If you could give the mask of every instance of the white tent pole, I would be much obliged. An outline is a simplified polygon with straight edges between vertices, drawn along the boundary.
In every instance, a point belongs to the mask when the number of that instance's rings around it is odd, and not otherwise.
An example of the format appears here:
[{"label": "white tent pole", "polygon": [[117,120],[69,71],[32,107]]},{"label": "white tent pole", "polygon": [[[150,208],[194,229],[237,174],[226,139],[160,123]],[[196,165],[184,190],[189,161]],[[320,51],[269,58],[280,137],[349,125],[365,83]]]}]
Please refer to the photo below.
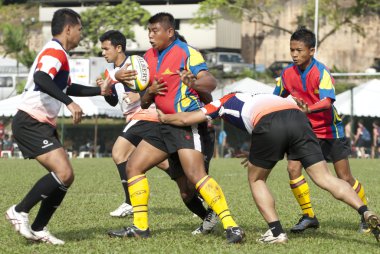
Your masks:
[{"label": "white tent pole", "polygon": [[318,39],[318,15],[319,5],[319,1],[317,0],[315,0],[315,10],[314,27],[314,31],[316,39],[315,51],[314,56],[317,56]]}]

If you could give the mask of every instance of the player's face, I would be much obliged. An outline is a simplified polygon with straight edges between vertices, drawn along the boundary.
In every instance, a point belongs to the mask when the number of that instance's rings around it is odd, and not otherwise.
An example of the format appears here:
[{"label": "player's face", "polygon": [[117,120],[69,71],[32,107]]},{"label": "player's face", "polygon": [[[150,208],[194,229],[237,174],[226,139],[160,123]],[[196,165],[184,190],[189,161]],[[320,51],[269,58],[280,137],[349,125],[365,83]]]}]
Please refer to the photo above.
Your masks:
[{"label": "player's face", "polygon": [[290,42],[290,53],[294,63],[297,66],[302,70],[305,70],[309,64],[310,64],[315,51],[315,48],[310,48],[303,43],[305,42],[293,40],[291,41]]},{"label": "player's face", "polygon": [[166,28],[160,23],[155,23],[153,24],[149,24],[148,27],[148,31],[149,41],[153,48],[157,49],[157,50],[161,51],[165,49],[172,43],[172,39],[174,35],[174,31],[173,28]]},{"label": "player's face", "polygon": [[113,46],[109,40],[106,40],[101,43],[102,55],[108,63],[115,63],[117,59],[118,55],[118,48],[120,48],[119,46],[117,47]]},{"label": "player's face", "polygon": [[69,25],[69,38],[71,46],[70,49],[76,48],[79,44],[81,39],[82,27],[81,21],[79,20],[78,19],[79,23],[74,25]]}]

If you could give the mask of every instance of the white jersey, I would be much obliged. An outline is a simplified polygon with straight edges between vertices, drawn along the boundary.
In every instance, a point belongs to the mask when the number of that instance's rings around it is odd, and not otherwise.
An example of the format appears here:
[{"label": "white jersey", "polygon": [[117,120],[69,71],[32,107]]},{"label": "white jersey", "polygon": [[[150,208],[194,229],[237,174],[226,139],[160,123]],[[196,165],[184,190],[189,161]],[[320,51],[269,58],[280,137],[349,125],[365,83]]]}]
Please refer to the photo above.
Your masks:
[{"label": "white jersey", "polygon": [[56,126],[56,119],[62,105],[62,102],[41,91],[40,87],[34,83],[34,79],[33,76],[35,72],[42,71],[48,74],[52,79],[56,86],[64,92],[66,92],[67,87],[71,84],[69,63],[68,58],[70,58],[58,40],[52,39],[54,40],[48,42],[37,56],[30,70],[25,88],[21,98],[22,101],[18,107],[18,109],[27,113],[32,117],[41,122],[47,123]]},{"label": "white jersey", "polygon": [[110,96],[117,96],[118,100],[118,103],[122,112],[126,117],[131,114],[135,113],[136,111],[140,109],[140,100],[131,103],[127,95],[133,91],[118,81],[116,80],[115,75],[118,70],[123,67],[126,61],[124,61],[124,63],[120,66],[116,67],[112,69],[107,69],[105,72],[105,76],[111,79],[112,84],[113,82],[112,91],[112,95]]}]

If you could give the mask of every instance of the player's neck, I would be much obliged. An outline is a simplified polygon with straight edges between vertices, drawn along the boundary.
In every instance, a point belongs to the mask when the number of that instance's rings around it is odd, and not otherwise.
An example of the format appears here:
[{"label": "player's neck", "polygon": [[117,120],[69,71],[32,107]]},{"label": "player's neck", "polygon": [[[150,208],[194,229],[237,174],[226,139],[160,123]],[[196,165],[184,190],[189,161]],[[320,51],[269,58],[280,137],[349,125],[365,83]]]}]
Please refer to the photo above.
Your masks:
[{"label": "player's neck", "polygon": [[124,62],[126,59],[127,58],[125,54],[119,54],[115,62],[114,61],[114,65],[117,67],[120,67]]}]

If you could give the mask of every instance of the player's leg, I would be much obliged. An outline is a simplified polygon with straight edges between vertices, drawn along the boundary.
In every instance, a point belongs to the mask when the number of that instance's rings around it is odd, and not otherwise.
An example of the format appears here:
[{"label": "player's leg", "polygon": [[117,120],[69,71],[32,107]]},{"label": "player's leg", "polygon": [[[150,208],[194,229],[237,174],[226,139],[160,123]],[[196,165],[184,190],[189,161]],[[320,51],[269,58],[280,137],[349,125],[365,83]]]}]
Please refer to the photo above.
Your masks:
[{"label": "player's leg", "polygon": [[244,237],[244,233],[234,220],[228,207],[226,199],[220,186],[214,179],[206,174],[204,166],[203,155],[201,152],[193,149],[178,149],[178,155],[185,173],[190,182],[195,185],[195,187],[205,201],[215,212],[219,217],[227,234],[227,241],[230,243],[237,243],[242,241]]},{"label": "player's leg", "polygon": [[269,230],[258,239],[259,242],[266,243],[286,243],[288,240],[286,233],[285,233],[279,220],[279,218],[275,208],[275,201],[266,183],[267,178],[272,170],[257,166],[256,166],[249,162],[248,167],[248,179],[252,195],[258,209],[265,220],[268,224]]},{"label": "player's leg", "polygon": [[155,147],[143,140],[140,143],[130,157],[127,164],[128,187],[131,203],[133,207],[133,226],[124,228],[120,230],[114,230],[107,233],[112,237],[140,237],[144,238],[149,237],[150,233],[148,223],[148,202],[150,193],[149,188],[148,181],[145,174],[148,170],[167,158],[168,157],[167,153]]},{"label": "player's leg", "polygon": [[[351,150],[349,140],[342,138],[343,139],[324,140],[320,140],[320,144],[326,160],[333,162],[334,167],[337,177],[349,183],[350,185],[355,191],[364,204],[367,205],[367,201],[364,188],[362,184],[352,175],[348,158],[350,154]],[[363,233],[371,232],[367,225],[367,224],[362,217],[359,224],[359,228],[358,232]],[[327,150],[328,154],[325,154]]]},{"label": "player's leg", "polygon": [[[56,131],[51,125],[39,122],[22,111],[19,111],[13,119],[12,130],[19,147],[25,158],[35,158],[50,172],[37,181],[21,202],[8,209],[6,213],[7,218],[19,233],[28,239],[39,240],[40,235],[36,236],[32,229],[37,233],[39,229],[43,233],[41,229],[45,227],[58,206],[62,201],[68,188],[74,180],[73,170],[68,160],[67,156],[58,139]],[[29,225],[28,214],[31,209],[42,200],[40,210],[31,229]],[[46,238],[56,244],[62,244],[63,241],[49,237]]]},{"label": "player's leg", "polygon": [[[357,210],[361,217],[362,216],[364,221],[366,221],[369,227],[374,234],[377,240],[379,240],[380,228],[380,221],[379,217],[369,210],[356,193],[347,182],[333,176],[328,169],[326,163],[322,161],[307,167],[306,170],[309,175],[316,184],[323,189],[328,191],[337,199],[347,204],[356,210]],[[368,218],[371,217],[371,219]]]},{"label": "player's leg", "polygon": [[305,178],[302,174],[302,168],[303,170],[302,164],[298,161],[288,160],[288,167],[287,167],[289,175],[290,182],[290,186],[294,196],[296,199],[301,209],[303,214],[299,221],[290,231],[294,233],[299,233],[309,228],[319,228],[319,223],[314,213],[311,202],[309,186]]},{"label": "player's leg", "polygon": [[[128,159],[134,150],[135,150],[136,146],[126,138],[124,132],[124,135],[118,137],[113,146],[112,151],[112,157],[115,164],[116,164],[121,181],[125,196],[125,201],[115,210],[109,213],[112,217],[122,217],[133,214],[133,209],[131,205],[128,189],[126,170],[126,166]],[[137,144],[142,140],[136,136],[131,136],[136,138]]]},{"label": "player's leg", "polygon": [[171,179],[175,181],[179,189],[180,194],[183,201],[187,208],[203,220],[206,217],[207,211],[204,207],[201,200],[199,199],[193,184],[189,181],[184,173],[183,169],[179,160],[177,153],[173,153],[166,161],[166,167],[165,172],[169,175]]},{"label": "player's leg", "polygon": [[[36,157],[36,160],[40,162],[43,166],[49,170],[54,178],[58,185],[51,193],[47,195],[41,194],[41,197],[48,196],[42,200],[41,205],[34,222],[31,226],[32,232],[41,241],[54,244],[63,244],[64,242],[54,236],[48,231],[46,227],[51,218],[63,200],[66,194],[68,189],[74,181],[74,175],[72,167],[63,148],[60,148]],[[49,185],[47,180],[43,184],[45,187]],[[50,186],[54,182],[50,179]]]}]

